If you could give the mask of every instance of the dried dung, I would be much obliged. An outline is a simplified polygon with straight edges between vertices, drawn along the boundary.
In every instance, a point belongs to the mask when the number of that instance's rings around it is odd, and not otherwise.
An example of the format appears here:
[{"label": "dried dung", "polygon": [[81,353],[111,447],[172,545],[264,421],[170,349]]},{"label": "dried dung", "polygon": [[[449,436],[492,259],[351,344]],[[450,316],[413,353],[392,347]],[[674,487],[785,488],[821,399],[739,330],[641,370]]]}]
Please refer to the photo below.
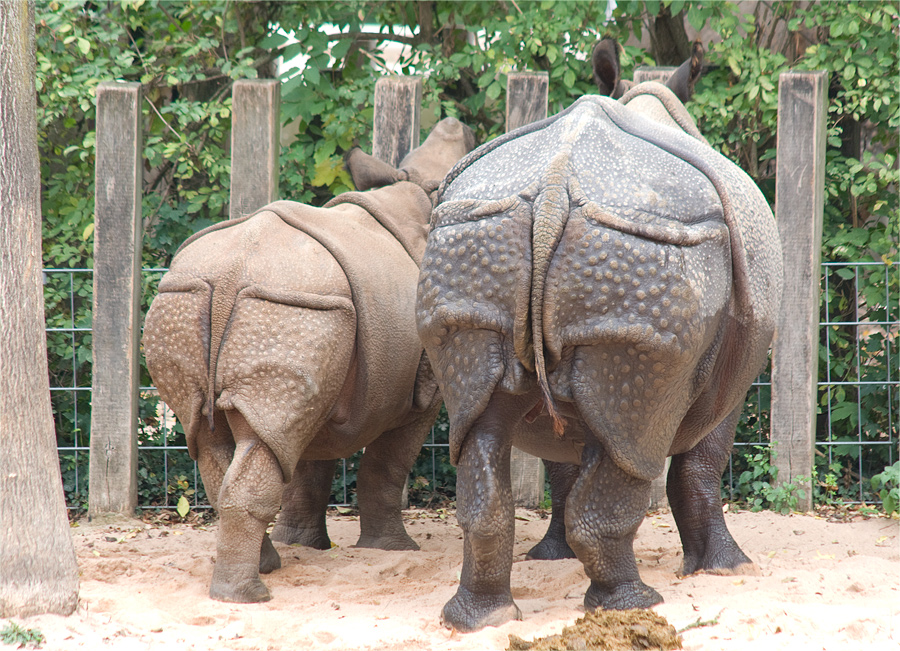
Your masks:
[{"label": "dried dung", "polygon": [[577,620],[574,625],[565,627],[561,634],[540,638],[530,642],[513,635],[509,635],[510,645],[506,651],[615,651],[652,650],[668,651],[682,648],[682,641],[675,628],[663,617],[652,611],[639,609],[620,611],[597,611]]}]

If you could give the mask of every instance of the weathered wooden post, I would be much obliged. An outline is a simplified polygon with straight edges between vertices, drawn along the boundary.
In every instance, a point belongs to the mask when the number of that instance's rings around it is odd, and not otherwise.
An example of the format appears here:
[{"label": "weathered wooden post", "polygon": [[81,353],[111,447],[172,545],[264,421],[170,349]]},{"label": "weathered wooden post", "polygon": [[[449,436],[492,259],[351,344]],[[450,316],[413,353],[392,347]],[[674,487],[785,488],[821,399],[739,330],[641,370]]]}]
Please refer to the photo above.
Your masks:
[{"label": "weathered wooden post", "polygon": [[[506,126],[507,132],[547,117],[549,84],[547,72],[509,73],[507,81]],[[513,499],[516,505],[531,508],[537,507],[544,498],[544,467],[541,460],[514,447],[512,450],[510,467]]]},{"label": "weathered wooden post", "polygon": [[238,80],[233,84],[232,97],[231,167],[230,218],[235,219],[251,214],[260,208],[278,199],[279,160],[280,150],[280,82],[276,80],[254,80]]},{"label": "weathered wooden post", "polygon": [[372,150],[373,156],[396,167],[404,156],[419,145],[420,117],[423,82],[421,76],[387,76],[379,79],[376,83],[374,101],[374,120]]},{"label": "weathered wooden post", "polygon": [[[773,345],[772,376],[771,438],[778,485],[799,477],[811,478],[813,472],[817,393],[820,260],[823,217],[827,98],[827,74],[823,71],[782,73],[779,80],[776,185],[776,216],[784,252],[784,292]],[[798,506],[802,510],[812,509],[811,482],[803,481],[805,495]]]},{"label": "weathered wooden post", "polygon": [[[384,76],[376,82],[374,101],[374,118],[372,148],[373,156],[396,167],[408,153],[419,145],[420,121],[423,81],[421,76]],[[408,508],[408,479],[404,486],[401,497],[401,508]]]},{"label": "weathered wooden post", "polygon": [[89,477],[89,517],[107,514],[133,515],[137,504],[137,441],[139,370],[142,223],[141,218],[142,168],[141,83],[106,82],[97,87],[93,301],[92,346],[93,350],[91,427]]}]

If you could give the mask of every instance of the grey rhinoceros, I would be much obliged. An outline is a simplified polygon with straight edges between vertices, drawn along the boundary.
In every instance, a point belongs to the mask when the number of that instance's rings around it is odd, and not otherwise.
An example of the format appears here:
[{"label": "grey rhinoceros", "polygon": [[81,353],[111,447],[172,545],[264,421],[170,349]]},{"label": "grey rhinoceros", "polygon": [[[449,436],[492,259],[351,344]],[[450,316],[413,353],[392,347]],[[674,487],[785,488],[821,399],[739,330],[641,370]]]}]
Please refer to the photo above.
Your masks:
[{"label": "grey rhinoceros", "polygon": [[[782,264],[780,244],[771,211],[751,178],[705,143],[677,96],[659,83],[634,86],[621,100],[587,95],[556,116],[512,132],[473,151],[453,168],[439,191],[419,281],[416,321],[450,415],[450,458],[457,466],[458,520],[464,532],[464,559],[459,589],[442,611],[444,624],[465,632],[521,616],[509,590],[514,524],[509,475],[509,450],[513,444],[541,458],[580,465],[566,504],[566,537],[592,582],[584,598],[586,609],[651,607],[662,597],[641,581],[633,552],[633,539],[649,500],[650,481],[662,472],[667,455],[694,465],[704,459],[687,453],[730,437],[746,391],[765,362],[781,292]],[[711,517],[708,509],[688,507],[680,524]]]},{"label": "grey rhinoceros", "polygon": [[[685,575],[700,571],[719,574],[756,573],[756,567],[741,549],[728,530],[724,520],[720,494],[721,477],[729,458],[734,438],[735,420],[739,415],[739,408],[692,449],[673,456],[668,474],[667,494],[683,545],[683,561],[678,574]],[[545,537],[526,554],[527,559],[551,560],[576,557],[565,539],[565,502],[578,475],[578,466],[544,459],[549,477],[552,501],[551,519]],[[592,55],[594,78],[600,93],[620,99],[633,85],[620,79],[619,48],[615,41],[605,38],[595,46]],[[693,45],[691,57],[675,71],[665,84],[683,102],[689,101],[702,70],[704,52],[701,44],[696,41]],[[630,102],[629,107],[652,118],[674,126],[664,104],[655,100],[653,96],[646,96],[641,100]],[[548,428],[549,417],[541,417],[532,423],[523,423],[519,429]],[[692,124],[681,115],[680,119],[691,133],[700,138]],[[515,439],[524,433],[517,430]]]},{"label": "grey rhinoceros", "polygon": [[418,549],[401,522],[400,503],[402,487],[440,406],[440,395],[416,332],[414,313],[417,279],[432,203],[430,196],[450,167],[475,145],[471,131],[455,119],[441,120],[424,143],[401,162],[399,171],[355,149],[346,161],[358,189],[387,185],[376,190],[341,194],[321,209],[287,201],[274,202],[246,218],[217,224],[190,237],[175,256],[147,315],[143,340],[148,368],[162,396],[184,425],[189,452],[197,461],[207,493],[220,518],[216,562],[209,596],[222,601],[255,602],[271,598],[259,575],[280,568],[280,559],[266,532],[285,496],[285,509],[272,535],[276,540],[328,547],[324,518],[335,461],[366,447],[357,478],[361,533],[358,545],[387,549]]}]

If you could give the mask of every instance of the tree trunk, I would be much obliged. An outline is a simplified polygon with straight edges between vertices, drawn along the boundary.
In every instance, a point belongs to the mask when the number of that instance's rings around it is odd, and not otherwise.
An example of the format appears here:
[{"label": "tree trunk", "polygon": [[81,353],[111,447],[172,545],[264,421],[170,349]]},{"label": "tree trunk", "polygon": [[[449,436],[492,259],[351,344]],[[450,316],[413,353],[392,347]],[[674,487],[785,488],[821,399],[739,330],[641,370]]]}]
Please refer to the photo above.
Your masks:
[{"label": "tree trunk", "polygon": [[65,506],[51,411],[43,311],[40,192],[40,176],[37,145],[33,0],[0,1],[0,617],[23,617],[43,613],[72,614],[78,602],[78,569]]},{"label": "tree trunk", "polygon": [[659,14],[653,20],[653,27],[650,32],[652,54],[658,66],[675,66],[679,65],[689,58],[691,53],[691,44],[686,34],[684,24],[685,16],[684,9],[673,16],[669,7],[661,7]]}]

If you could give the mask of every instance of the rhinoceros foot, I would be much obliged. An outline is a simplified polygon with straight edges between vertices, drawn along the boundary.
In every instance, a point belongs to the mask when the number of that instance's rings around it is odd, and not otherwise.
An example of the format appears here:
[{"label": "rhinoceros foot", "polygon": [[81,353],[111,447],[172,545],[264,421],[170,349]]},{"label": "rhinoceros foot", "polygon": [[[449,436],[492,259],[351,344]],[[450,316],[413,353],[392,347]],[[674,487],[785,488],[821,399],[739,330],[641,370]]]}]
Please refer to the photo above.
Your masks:
[{"label": "rhinoceros foot", "polygon": [[477,631],[488,626],[499,626],[511,620],[521,620],[521,611],[513,601],[511,594],[493,595],[477,595],[460,586],[455,596],[444,606],[441,616],[441,622],[444,627],[465,633]]},{"label": "rhinoceros foot", "polygon": [[683,576],[698,573],[704,573],[722,575],[732,575],[736,574],[755,575],[759,573],[757,566],[745,554],[729,536],[729,540],[715,548],[711,548],[702,556],[688,554],[686,549],[684,561],[678,575]]},{"label": "rhinoceros foot", "polygon": [[661,595],[652,588],[640,581],[635,581],[619,584],[611,588],[602,587],[593,580],[586,593],[584,603],[586,610],[591,611],[601,608],[607,610],[626,610],[638,608],[649,608],[664,601]]},{"label": "rhinoceros foot", "polygon": [[564,538],[551,537],[549,533],[536,545],[529,550],[526,555],[526,560],[559,560],[563,559],[576,558],[575,554]]},{"label": "rhinoceros foot", "polygon": [[261,580],[256,566],[225,566],[217,562],[213,575],[210,590],[210,598],[219,601],[235,603],[255,603],[269,601],[272,597],[265,585]]},{"label": "rhinoceros foot", "polygon": [[377,536],[362,534],[354,547],[377,549],[388,551],[402,551],[409,550],[416,551],[420,549],[419,545],[410,537],[404,531],[402,535],[398,534],[381,536]]},{"label": "rhinoceros foot", "polygon": [[326,551],[332,547],[331,541],[325,529],[318,527],[292,526],[279,522],[274,526],[271,536],[273,541],[291,545],[298,545]]}]

